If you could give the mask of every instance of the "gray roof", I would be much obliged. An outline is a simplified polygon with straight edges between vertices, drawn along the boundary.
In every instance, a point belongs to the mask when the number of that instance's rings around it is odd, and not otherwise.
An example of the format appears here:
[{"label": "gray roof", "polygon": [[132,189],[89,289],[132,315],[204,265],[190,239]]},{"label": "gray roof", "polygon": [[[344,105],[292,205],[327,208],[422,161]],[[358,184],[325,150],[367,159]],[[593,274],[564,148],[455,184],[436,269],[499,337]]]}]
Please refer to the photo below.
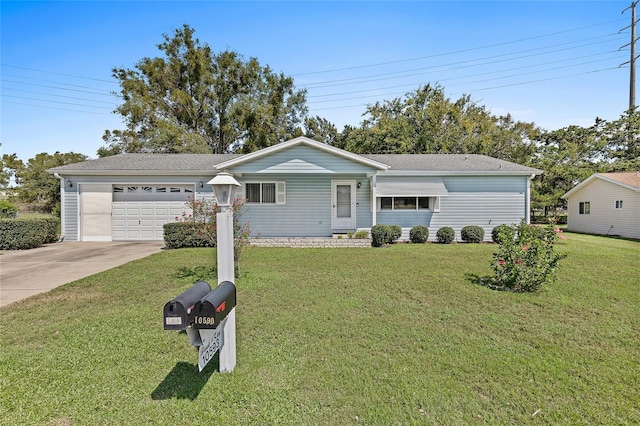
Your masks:
[{"label": "gray roof", "polygon": [[74,174],[113,174],[113,172],[138,174],[142,172],[149,173],[153,172],[167,174],[186,174],[211,173],[216,171],[215,165],[240,156],[240,154],[121,154],[57,167],[47,170],[51,173]]},{"label": "gray roof", "polygon": [[[210,173],[218,172],[215,165],[243,156],[241,154],[121,154],[57,167],[47,170],[51,173],[58,173],[68,175],[79,174],[104,175],[125,174],[151,174],[155,175],[166,174],[180,175]],[[410,174],[414,173],[425,174],[432,173],[437,174],[496,173],[539,174],[540,170],[482,155],[467,154],[362,154],[364,158],[388,165],[389,169],[385,174]]]},{"label": "gray roof", "polygon": [[375,161],[381,162],[389,166],[389,172],[461,172],[465,173],[478,172],[508,172],[531,173],[540,174],[540,170],[503,160],[483,155],[473,154],[363,154],[362,156]]}]

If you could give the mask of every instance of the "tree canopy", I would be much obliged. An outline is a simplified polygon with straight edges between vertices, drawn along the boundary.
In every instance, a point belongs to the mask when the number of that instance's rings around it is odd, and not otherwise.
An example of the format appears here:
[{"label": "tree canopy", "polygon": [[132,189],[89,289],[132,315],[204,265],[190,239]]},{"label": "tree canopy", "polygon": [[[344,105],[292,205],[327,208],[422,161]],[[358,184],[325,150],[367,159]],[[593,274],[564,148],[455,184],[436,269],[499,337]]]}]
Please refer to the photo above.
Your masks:
[{"label": "tree canopy", "polygon": [[20,184],[17,188],[17,201],[24,203],[34,203],[43,205],[47,209],[52,209],[60,200],[60,181],[54,176],[47,172],[47,169],[88,160],[86,155],[71,152],[67,153],[56,152],[53,154],[41,153],[28,160],[26,164],[20,162],[15,172],[16,182]]},{"label": "tree canopy", "polygon": [[144,58],[137,63],[135,69],[115,68],[111,71],[122,87],[119,94],[123,102],[115,111],[125,119],[126,129],[105,131],[103,139],[107,144],[98,151],[99,157],[128,152],[156,152],[167,153],[196,152],[225,153],[242,151],[246,152],[266,147],[290,138],[299,127],[306,113],[306,91],[295,89],[293,79],[259,64],[256,58],[245,59],[236,52],[227,50],[217,53],[194,37],[194,30],[185,24],[182,28],[175,30],[172,36],[164,34],[164,42],[156,45],[165,57]]},{"label": "tree canopy", "polygon": [[527,161],[535,149],[533,142],[540,131],[534,124],[515,121],[510,115],[499,117],[493,116],[485,107],[477,104],[467,94],[454,101],[446,97],[443,87],[426,85],[402,97],[375,103],[366,109],[366,118],[359,127],[348,129],[344,139],[344,149],[358,153],[471,153],[488,155],[507,160],[521,163]]}]

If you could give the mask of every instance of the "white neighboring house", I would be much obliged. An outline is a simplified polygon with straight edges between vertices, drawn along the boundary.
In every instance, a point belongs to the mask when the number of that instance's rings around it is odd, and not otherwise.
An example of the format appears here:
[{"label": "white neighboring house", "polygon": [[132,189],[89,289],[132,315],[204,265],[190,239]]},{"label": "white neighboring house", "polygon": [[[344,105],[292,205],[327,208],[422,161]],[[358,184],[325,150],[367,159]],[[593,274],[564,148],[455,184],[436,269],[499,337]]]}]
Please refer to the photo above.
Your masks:
[{"label": "white neighboring house", "polygon": [[567,230],[572,231],[592,234],[611,235],[640,239],[640,172],[620,172],[616,173],[596,173],[577,185],[561,197],[567,200],[568,222]]}]

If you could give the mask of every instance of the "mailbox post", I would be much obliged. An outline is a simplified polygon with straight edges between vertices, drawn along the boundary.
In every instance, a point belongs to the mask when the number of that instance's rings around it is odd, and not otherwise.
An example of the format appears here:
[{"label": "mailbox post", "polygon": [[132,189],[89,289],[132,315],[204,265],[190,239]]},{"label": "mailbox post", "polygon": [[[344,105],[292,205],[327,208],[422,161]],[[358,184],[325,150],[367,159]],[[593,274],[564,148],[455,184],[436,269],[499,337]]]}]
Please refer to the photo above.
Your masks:
[{"label": "mailbox post", "polygon": [[186,330],[191,345],[199,347],[199,368],[201,372],[219,350],[219,372],[231,372],[236,366],[236,320],[235,316],[236,296],[234,269],[234,235],[232,205],[236,188],[241,185],[228,173],[222,171],[208,183],[212,185],[221,211],[216,215],[217,227],[217,255],[218,285],[213,289],[204,281],[197,282],[191,287],[166,304],[164,308],[164,330]]},{"label": "mailbox post", "polygon": [[[219,286],[226,282],[235,283],[234,268],[234,237],[232,205],[236,190],[240,185],[229,172],[221,172],[208,182],[212,186],[221,210],[216,216],[217,236],[217,259],[218,281]],[[220,366],[220,372],[231,372],[235,368],[236,360],[236,327],[235,308],[231,308],[222,329],[222,337],[223,343],[219,354]],[[212,331],[202,330],[200,332],[203,339],[211,337]]]}]

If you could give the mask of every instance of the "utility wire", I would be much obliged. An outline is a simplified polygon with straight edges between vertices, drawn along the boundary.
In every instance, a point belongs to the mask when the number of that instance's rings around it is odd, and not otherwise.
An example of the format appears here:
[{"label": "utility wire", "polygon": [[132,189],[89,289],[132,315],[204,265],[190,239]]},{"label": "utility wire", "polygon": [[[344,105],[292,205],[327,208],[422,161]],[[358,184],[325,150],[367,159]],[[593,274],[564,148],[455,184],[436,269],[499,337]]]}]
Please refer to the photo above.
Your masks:
[{"label": "utility wire", "polygon": [[459,53],[463,53],[512,44],[538,39],[555,35],[565,34],[571,32],[592,28],[597,26],[620,22],[623,19],[616,19],[618,20],[609,21],[572,29],[520,39],[499,43],[454,51],[418,57],[399,60],[377,63],[343,68],[309,72],[294,74],[291,76],[300,76],[327,73],[342,71],[365,68],[401,63],[420,60],[450,55]]}]

